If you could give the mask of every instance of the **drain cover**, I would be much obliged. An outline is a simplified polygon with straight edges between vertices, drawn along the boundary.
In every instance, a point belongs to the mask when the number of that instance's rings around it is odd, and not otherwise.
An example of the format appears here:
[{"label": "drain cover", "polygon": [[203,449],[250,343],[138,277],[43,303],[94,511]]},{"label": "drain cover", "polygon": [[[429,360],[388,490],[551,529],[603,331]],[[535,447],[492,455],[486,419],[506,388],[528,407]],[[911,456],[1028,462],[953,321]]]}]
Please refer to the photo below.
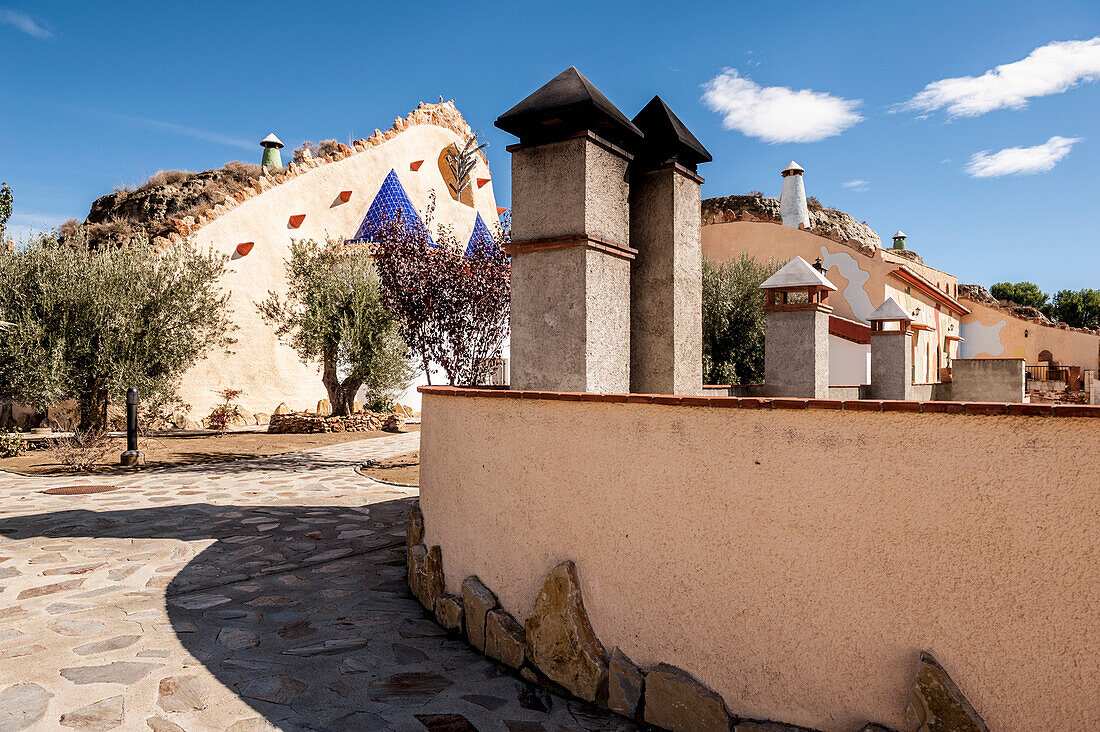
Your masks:
[{"label": "drain cover", "polygon": [[78,485],[76,486],[65,486],[52,488],[42,491],[42,493],[53,495],[83,495],[106,492],[117,489],[117,486],[111,485]]}]

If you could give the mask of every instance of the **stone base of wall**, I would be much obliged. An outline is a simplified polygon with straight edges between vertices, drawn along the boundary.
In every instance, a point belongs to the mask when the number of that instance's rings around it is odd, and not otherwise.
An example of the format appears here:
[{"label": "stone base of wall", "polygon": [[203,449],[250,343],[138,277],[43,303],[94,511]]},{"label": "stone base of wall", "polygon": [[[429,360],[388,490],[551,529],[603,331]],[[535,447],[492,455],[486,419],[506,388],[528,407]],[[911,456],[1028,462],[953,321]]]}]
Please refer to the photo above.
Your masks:
[{"label": "stone base of wall", "polygon": [[[464,579],[460,596],[446,593],[441,547],[424,545],[424,520],[417,502],[409,508],[407,544],[408,585],[415,596],[445,630],[466,640],[472,647],[516,672],[525,682],[541,685],[554,692],[592,702],[635,721],[673,732],[814,732],[806,728],[770,721],[743,719],[732,713],[720,695],[683,670],[663,662],[647,670],[640,668],[617,647],[609,653],[595,635],[585,610],[577,570],[572,561],[565,561],[550,570],[535,601],[531,616],[522,623],[500,605],[496,595],[475,575]],[[905,718],[909,732],[988,732],[987,726],[943,668],[930,653],[922,652]],[[860,732],[891,732],[887,728],[869,721]]]}]

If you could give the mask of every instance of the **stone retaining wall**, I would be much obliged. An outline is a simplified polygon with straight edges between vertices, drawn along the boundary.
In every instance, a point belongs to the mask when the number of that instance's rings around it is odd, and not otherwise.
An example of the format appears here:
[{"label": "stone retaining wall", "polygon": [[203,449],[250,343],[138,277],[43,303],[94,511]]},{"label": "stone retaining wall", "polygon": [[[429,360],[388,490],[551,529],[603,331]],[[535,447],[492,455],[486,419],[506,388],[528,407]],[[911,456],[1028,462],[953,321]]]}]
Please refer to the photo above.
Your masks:
[{"label": "stone retaining wall", "polygon": [[275,414],[270,417],[268,432],[276,434],[287,433],[327,433],[379,431],[388,415],[367,413],[344,416],[326,416],[303,413],[290,413],[288,414]]}]

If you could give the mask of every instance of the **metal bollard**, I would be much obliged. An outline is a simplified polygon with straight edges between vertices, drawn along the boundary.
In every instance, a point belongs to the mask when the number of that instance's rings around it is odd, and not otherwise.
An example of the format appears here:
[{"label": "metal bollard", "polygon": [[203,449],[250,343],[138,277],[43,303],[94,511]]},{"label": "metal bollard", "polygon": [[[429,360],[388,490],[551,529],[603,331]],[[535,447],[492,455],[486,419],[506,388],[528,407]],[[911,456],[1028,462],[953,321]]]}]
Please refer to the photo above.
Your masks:
[{"label": "metal bollard", "polygon": [[137,417],[138,393],[136,387],[130,387],[127,392],[126,400],[127,408],[127,449],[121,456],[120,461],[121,465],[131,467],[138,467],[145,464],[145,456],[138,450]]}]

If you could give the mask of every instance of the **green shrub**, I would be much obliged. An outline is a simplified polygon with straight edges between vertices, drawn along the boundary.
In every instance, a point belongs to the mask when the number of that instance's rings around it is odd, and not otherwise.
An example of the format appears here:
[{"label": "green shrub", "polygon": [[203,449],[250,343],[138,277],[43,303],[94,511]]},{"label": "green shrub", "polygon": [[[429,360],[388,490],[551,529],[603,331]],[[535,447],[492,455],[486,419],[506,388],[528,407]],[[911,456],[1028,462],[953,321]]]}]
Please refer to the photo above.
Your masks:
[{"label": "green shrub", "polygon": [[27,444],[23,437],[17,433],[5,432],[0,432],[0,458],[5,458],[16,457],[26,451]]}]

